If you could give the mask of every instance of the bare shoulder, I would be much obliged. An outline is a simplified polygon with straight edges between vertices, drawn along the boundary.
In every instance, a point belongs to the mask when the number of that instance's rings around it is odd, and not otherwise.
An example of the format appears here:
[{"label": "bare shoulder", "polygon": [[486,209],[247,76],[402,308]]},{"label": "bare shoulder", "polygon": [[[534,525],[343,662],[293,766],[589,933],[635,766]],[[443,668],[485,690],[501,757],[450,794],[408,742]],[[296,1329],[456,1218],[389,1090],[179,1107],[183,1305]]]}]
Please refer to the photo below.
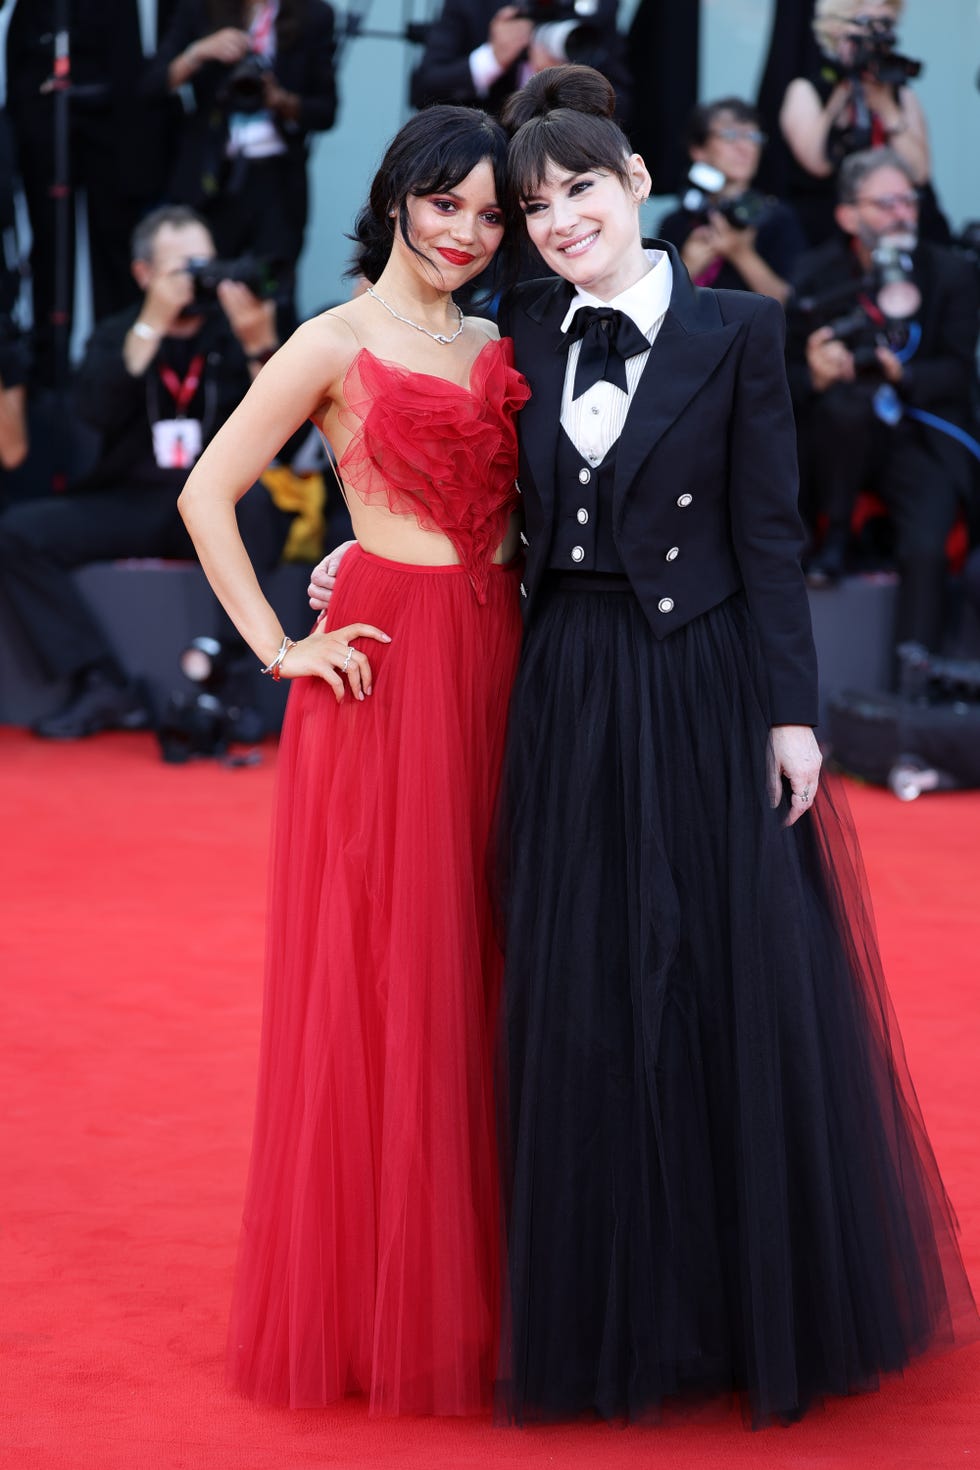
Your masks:
[{"label": "bare shoulder", "polygon": [[475,316],[465,316],[465,325],[477,332],[488,341],[499,340],[500,333],[496,323],[487,318]]},{"label": "bare shoulder", "polygon": [[819,111],[821,106],[819,95],[810,80],[804,77],[796,77],[788,84],[781,107],[781,116],[784,120],[802,115],[809,116],[815,111]]},{"label": "bare shoulder", "polygon": [[357,336],[337,308],[320,314],[304,322],[296,329],[263,370],[259,381],[300,392],[305,399],[315,395],[316,403],[325,403],[334,397],[359,347]]}]

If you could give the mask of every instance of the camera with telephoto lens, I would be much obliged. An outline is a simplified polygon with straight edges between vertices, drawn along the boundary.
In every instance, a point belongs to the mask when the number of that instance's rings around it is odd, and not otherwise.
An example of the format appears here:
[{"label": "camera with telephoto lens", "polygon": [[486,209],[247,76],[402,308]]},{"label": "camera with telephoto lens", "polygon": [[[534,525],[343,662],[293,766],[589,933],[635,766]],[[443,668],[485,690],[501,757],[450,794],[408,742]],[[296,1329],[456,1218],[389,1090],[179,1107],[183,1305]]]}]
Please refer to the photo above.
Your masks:
[{"label": "camera with telephoto lens", "polygon": [[881,376],[881,365],[876,355],[881,345],[899,353],[909,341],[909,325],[921,306],[921,293],[913,278],[912,238],[893,234],[881,238],[873,251],[871,273],[863,279],[833,288],[822,296],[799,299],[797,306],[815,322],[830,328],[834,338],[848,346],[853,358],[856,372],[865,377]]},{"label": "camera with telephoto lens", "polygon": [[893,18],[887,17],[857,16],[854,22],[856,33],[852,34],[853,50],[845,68],[846,74],[855,77],[869,77],[882,84],[896,86],[920,75],[922,68],[921,62],[895,52],[896,34]]},{"label": "camera with telephoto lens", "polygon": [[534,26],[534,42],[560,61],[585,65],[601,70],[609,58],[608,42],[602,27],[597,22],[598,0],[538,0],[538,3],[522,6],[514,18],[530,20]]},{"label": "camera with telephoto lens", "polygon": [[226,113],[252,115],[266,109],[264,76],[270,71],[267,61],[257,53],[251,52],[232,68],[224,84],[217,95],[217,103]]},{"label": "camera with telephoto lens", "polygon": [[251,256],[243,256],[237,259],[193,258],[187,262],[186,269],[194,284],[194,299],[185,314],[195,314],[206,308],[218,305],[217,288],[222,281],[229,280],[243,284],[259,298],[266,299],[274,297],[280,288],[279,274],[275,261]]},{"label": "camera with telephoto lens", "polygon": [[721,192],[728,181],[722,171],[704,162],[698,162],[692,165],[688,175],[689,186],[682,199],[682,207],[691,214],[699,215],[706,224],[710,212],[716,212],[723,216],[734,229],[757,228],[771,210],[774,200],[750,188],[735,197],[722,197]]}]

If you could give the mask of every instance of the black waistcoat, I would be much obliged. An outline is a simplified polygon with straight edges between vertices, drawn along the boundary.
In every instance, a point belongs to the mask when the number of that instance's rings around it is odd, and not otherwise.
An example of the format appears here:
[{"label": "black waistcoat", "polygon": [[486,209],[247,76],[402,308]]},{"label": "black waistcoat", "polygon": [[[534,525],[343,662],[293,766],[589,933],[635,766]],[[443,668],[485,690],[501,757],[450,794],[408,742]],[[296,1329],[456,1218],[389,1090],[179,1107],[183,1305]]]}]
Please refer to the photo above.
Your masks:
[{"label": "black waistcoat", "polygon": [[557,509],[554,532],[548,563],[550,569],[563,572],[584,571],[626,575],[613,538],[613,490],[617,445],[613,444],[598,467],[590,466],[563,429],[559,432],[556,459],[556,491]]}]

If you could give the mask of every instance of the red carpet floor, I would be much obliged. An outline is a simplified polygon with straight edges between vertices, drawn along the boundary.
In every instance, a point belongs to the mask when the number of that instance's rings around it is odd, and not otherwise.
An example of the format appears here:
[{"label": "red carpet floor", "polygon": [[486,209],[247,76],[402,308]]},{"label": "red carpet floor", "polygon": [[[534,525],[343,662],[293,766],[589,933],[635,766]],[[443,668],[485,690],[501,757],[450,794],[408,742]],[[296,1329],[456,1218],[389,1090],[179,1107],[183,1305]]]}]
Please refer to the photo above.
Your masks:
[{"label": "red carpet floor", "polygon": [[[162,765],[148,736],[109,736],[68,748],[49,747],[13,730],[0,732],[2,1034],[0,1038],[0,1465],[25,1470],[266,1470],[281,1466],[446,1467],[622,1467],[820,1470],[841,1465],[901,1470],[980,1466],[980,1346],[927,1362],[873,1395],[832,1403],[793,1428],[751,1434],[723,1410],[696,1424],[642,1431],[593,1425],[522,1432],[496,1429],[487,1422],[370,1421],[358,1402],[320,1413],[260,1410],[226,1393],[222,1379],[224,1324],[246,1162],[258,1025],[266,843],[274,751],[259,769],[231,771],[207,762],[179,769]],[[974,1282],[980,1278],[980,1201],[975,1138],[980,1021],[980,794],[933,796],[904,807],[884,792],[855,788],[852,798],[864,844],[891,985],[924,1112],[958,1213]]]}]

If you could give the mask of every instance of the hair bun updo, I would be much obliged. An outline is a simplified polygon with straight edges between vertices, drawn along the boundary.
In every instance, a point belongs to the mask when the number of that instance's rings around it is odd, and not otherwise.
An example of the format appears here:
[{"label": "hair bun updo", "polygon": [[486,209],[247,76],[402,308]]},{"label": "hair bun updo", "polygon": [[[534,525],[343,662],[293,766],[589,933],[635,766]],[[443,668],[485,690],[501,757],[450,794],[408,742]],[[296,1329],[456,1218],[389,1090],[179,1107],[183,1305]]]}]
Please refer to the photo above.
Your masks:
[{"label": "hair bun updo", "polygon": [[537,73],[520,89],[509,97],[501,113],[501,121],[510,134],[514,134],[527,122],[555,111],[564,110],[611,120],[615,117],[616,93],[607,78],[591,67],[574,64],[565,64]]}]

